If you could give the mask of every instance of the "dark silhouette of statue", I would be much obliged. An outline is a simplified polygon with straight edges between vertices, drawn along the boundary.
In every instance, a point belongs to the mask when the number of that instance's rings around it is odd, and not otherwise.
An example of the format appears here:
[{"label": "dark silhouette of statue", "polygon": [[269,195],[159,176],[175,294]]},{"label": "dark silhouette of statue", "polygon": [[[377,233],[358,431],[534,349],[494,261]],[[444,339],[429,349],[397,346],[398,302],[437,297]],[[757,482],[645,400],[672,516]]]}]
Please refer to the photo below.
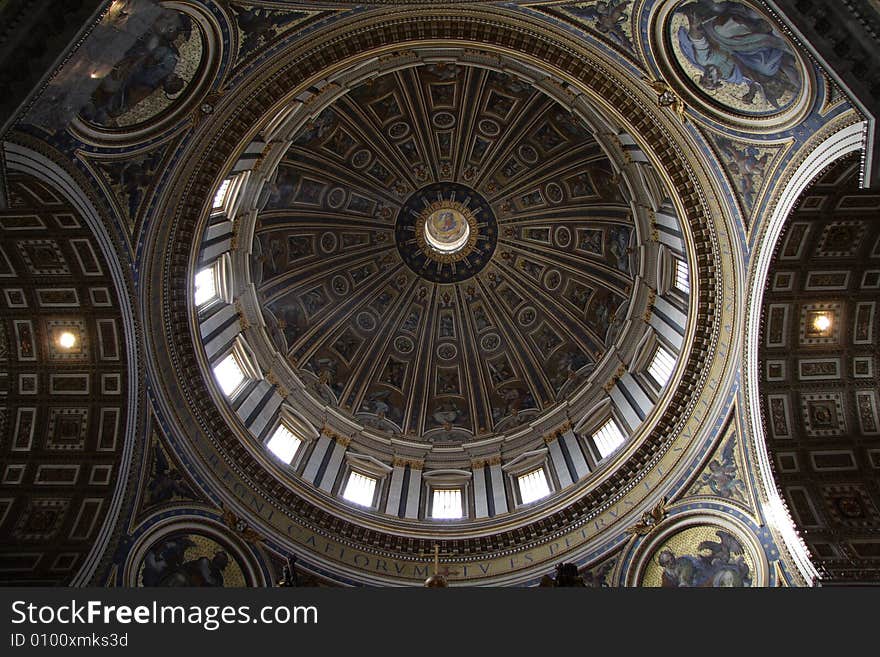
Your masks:
[{"label": "dark silhouette of statue", "polygon": [[296,562],[296,555],[292,555],[287,557],[285,565],[282,568],[282,575],[276,587],[296,587],[299,585],[295,566]]},{"label": "dark silhouette of statue", "polygon": [[555,577],[546,574],[542,579],[540,585],[542,587],[585,587],[586,585],[583,579],[580,575],[576,564],[570,563],[560,563],[556,565]]}]

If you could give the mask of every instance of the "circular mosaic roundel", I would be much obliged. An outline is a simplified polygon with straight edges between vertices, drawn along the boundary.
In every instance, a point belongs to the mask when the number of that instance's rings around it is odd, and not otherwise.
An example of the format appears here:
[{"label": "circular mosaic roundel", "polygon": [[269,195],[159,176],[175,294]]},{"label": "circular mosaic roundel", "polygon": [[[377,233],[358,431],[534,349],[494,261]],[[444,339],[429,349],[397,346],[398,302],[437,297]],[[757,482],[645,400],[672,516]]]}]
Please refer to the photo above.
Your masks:
[{"label": "circular mosaic roundel", "polygon": [[395,227],[395,236],[398,252],[411,270],[427,280],[443,283],[459,282],[472,277],[484,268],[494,253],[498,234],[495,216],[487,201],[477,192],[463,184],[441,182],[426,186],[412,194],[399,211]]},{"label": "circular mosaic roundel", "polygon": [[236,555],[212,538],[196,533],[183,532],[163,537],[155,542],[146,553],[138,568],[138,584],[143,587],[178,587],[182,586],[217,587],[244,587],[250,584]]},{"label": "circular mosaic roundel", "polygon": [[671,536],[655,549],[641,579],[641,586],[672,588],[703,588],[750,587],[761,581],[756,569],[756,558],[751,549],[748,541],[729,529],[711,525],[699,525],[687,528]]},{"label": "circular mosaic roundel", "polygon": [[683,78],[689,81],[691,89],[703,98],[724,108],[751,117],[774,115],[789,109],[801,98],[805,88],[805,76],[791,41],[783,35],[775,24],[751,2],[740,0],[713,2],[706,0],[683,0],[676,4],[669,17],[666,29],[676,67]]}]

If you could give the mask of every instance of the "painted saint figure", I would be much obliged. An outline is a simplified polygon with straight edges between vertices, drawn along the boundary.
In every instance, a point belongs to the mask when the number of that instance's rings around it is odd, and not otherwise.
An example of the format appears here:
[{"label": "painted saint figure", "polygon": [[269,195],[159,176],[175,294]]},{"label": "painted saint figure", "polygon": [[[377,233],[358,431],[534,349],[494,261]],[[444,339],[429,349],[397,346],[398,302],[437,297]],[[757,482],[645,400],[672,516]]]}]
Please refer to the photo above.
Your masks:
[{"label": "painted saint figure", "polygon": [[174,11],[163,11],[145,34],[141,35],[102,81],[82,111],[86,119],[102,125],[109,125],[159,89],[168,97],[177,96],[184,88],[187,82],[176,73],[181,56],[179,45],[189,39],[193,28],[191,19],[184,14]]},{"label": "painted saint figure", "polygon": [[676,13],[686,17],[687,25],[679,28],[677,37],[682,53],[702,73],[697,81],[705,90],[714,91],[726,83],[747,85],[747,90],[742,99],[745,103],[756,104],[760,92],[767,103],[778,110],[787,93],[795,94],[800,90],[802,80],[797,68],[794,55],[788,43],[776,33],[770,22],[756,10],[736,1],[695,0],[677,8]]},{"label": "painted saint figure", "polygon": [[618,44],[629,50],[633,50],[633,44],[625,28],[630,18],[631,0],[600,0],[592,4],[582,3],[576,3],[564,6],[565,10],[576,16],[592,21],[594,29],[608,36]]},{"label": "painted saint figure", "polygon": [[187,560],[186,550],[197,546],[189,537],[184,536],[166,540],[151,548],[145,557],[141,583],[145,587],[175,587],[179,586],[224,587],[223,572],[230,563],[228,554],[222,550],[217,550],[211,559],[203,555]]},{"label": "painted saint figure", "polygon": [[720,541],[703,541],[697,546],[701,554],[676,556],[673,551],[667,548],[660,551],[657,557],[657,563],[663,568],[662,587],[751,587],[751,575],[749,566],[743,557],[744,551],[739,541],[726,531],[718,530],[716,534]]}]

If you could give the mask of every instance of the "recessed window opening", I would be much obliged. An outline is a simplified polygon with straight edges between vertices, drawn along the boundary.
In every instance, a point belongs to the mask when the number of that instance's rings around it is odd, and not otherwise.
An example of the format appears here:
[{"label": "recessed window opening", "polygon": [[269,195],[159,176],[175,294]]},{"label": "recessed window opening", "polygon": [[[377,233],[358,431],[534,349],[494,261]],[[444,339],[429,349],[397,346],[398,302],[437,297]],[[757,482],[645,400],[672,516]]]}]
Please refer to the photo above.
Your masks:
[{"label": "recessed window opening", "polygon": [[231,183],[231,179],[226,179],[221,183],[216,192],[213,200],[212,207],[213,211],[222,210],[224,205],[229,188]]},{"label": "recessed window opening", "polygon": [[244,381],[245,377],[240,364],[235,356],[230,353],[213,368],[215,377],[222,391],[227,397],[231,397],[238,389]]},{"label": "recessed window opening", "polygon": [[674,368],[675,362],[674,356],[666,349],[662,346],[658,346],[648,367],[648,373],[660,386],[664,386],[669,380],[672,374]]},{"label": "recessed window opening", "polygon": [[372,506],[377,480],[357,472],[352,471],[349,476],[345,489],[343,493],[343,498],[349,501],[362,506]]},{"label": "recessed window opening", "polygon": [[299,448],[303,441],[291,432],[285,425],[280,424],[267,443],[267,447],[278,459],[287,464],[291,463]]},{"label": "recessed window opening", "polygon": [[593,441],[602,459],[606,458],[620,447],[626,439],[617,423],[613,418],[605,422],[593,435]]},{"label": "recessed window opening", "polygon": [[690,294],[689,274],[688,265],[682,260],[676,260],[675,283],[675,287],[685,294]]},{"label": "recessed window opening", "polygon": [[210,301],[217,298],[216,272],[214,266],[200,270],[195,277],[195,284],[194,301],[197,306],[201,306]]},{"label": "recessed window opening", "polygon": [[539,468],[522,475],[517,478],[521,497],[523,504],[527,504],[545,497],[550,494],[550,489],[546,478],[546,474],[543,468]]},{"label": "recessed window opening", "polygon": [[439,519],[457,519],[463,517],[462,495],[460,489],[434,489],[432,501],[432,517]]}]

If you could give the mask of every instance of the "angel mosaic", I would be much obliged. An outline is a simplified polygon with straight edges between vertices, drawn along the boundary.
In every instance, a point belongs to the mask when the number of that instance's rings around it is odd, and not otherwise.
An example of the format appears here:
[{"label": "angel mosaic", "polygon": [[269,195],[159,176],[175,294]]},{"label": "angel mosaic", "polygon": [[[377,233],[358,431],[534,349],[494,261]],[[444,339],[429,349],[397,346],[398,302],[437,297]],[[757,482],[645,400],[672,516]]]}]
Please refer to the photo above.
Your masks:
[{"label": "angel mosaic", "polygon": [[363,400],[361,406],[361,411],[373,414],[382,419],[387,419],[399,425],[403,418],[403,411],[393,398],[390,390],[377,389],[371,391]]},{"label": "angel mosaic", "polygon": [[300,174],[291,167],[282,166],[279,167],[275,180],[268,185],[269,196],[265,208],[269,210],[289,207],[293,204],[301,178]]},{"label": "angel mosaic", "polygon": [[772,152],[754,145],[741,144],[735,143],[726,138],[718,138],[716,142],[719,148],[719,153],[723,162],[727,167],[745,203],[751,208],[754,204],[757,192],[764,181],[772,156]]},{"label": "angel mosaic", "polygon": [[141,203],[154,178],[156,171],[161,163],[163,151],[159,150],[135,160],[122,163],[115,162],[104,167],[108,174],[115,190],[117,190],[126,204],[129,220],[133,222]]},{"label": "angel mosaic", "polygon": [[608,247],[609,257],[616,268],[622,272],[629,274],[631,273],[630,255],[632,252],[630,245],[632,230],[628,227],[616,226],[610,229],[608,237],[609,242]]},{"label": "angel mosaic", "polygon": [[565,10],[575,16],[591,21],[593,29],[607,36],[616,43],[626,49],[632,51],[634,47],[628,31],[630,15],[629,11],[633,0],[602,0],[597,2],[573,4],[565,7]]},{"label": "angel mosaic", "polygon": [[591,329],[599,336],[604,339],[607,337],[611,325],[615,318],[617,309],[620,301],[613,293],[595,294],[587,312],[586,319],[587,325]]},{"label": "angel mosaic", "polygon": [[316,140],[320,140],[330,135],[333,129],[338,125],[339,121],[332,108],[326,108],[299,132],[294,140],[295,144],[301,146],[311,146]]},{"label": "angel mosaic", "polygon": [[171,465],[163,449],[156,443],[154,447],[154,457],[151,474],[146,493],[146,505],[151,506],[178,499],[194,499],[195,496],[190,486],[179,471]]},{"label": "angel mosaic", "polygon": [[601,230],[591,229],[585,229],[579,232],[581,236],[578,248],[589,253],[600,255],[602,254],[602,245],[603,233]]},{"label": "angel mosaic", "polygon": [[492,415],[493,419],[496,423],[509,416],[517,417],[520,412],[529,409],[536,409],[537,405],[533,396],[530,391],[521,387],[515,386],[496,391],[502,400],[503,406],[492,406]]},{"label": "angel mosaic", "polygon": [[458,65],[445,62],[437,62],[423,66],[422,71],[427,77],[431,77],[436,80],[445,81],[456,80],[463,70]]},{"label": "angel mosaic", "polygon": [[610,588],[610,576],[616,563],[616,559],[611,559],[593,568],[583,571],[581,575],[583,579],[585,586],[589,588]]},{"label": "angel mosaic", "polygon": [[444,399],[437,404],[430,413],[427,425],[428,429],[439,426],[449,431],[453,424],[463,425],[467,423],[469,416],[467,412],[457,400]]},{"label": "angel mosaic", "polygon": [[239,59],[250,54],[260,48],[264,48],[273,41],[285,25],[308,16],[306,12],[281,12],[263,8],[253,7],[232,7],[243,36]]},{"label": "angel mosaic", "polygon": [[490,377],[494,385],[499,385],[504,382],[513,379],[515,375],[506,356],[492,360],[487,360],[486,362]]},{"label": "angel mosaic", "polygon": [[707,472],[703,473],[701,477],[694,487],[694,493],[698,493],[707,488],[715,495],[728,499],[735,499],[741,501],[746,501],[745,495],[746,489],[745,483],[739,476],[737,465],[735,459],[735,439],[731,439],[725,444],[720,458],[715,458],[710,461]]},{"label": "angel mosaic", "polygon": [[550,382],[553,387],[555,392],[559,393],[562,387],[569,381],[574,379],[577,372],[582,368],[591,363],[590,358],[579,349],[574,347],[569,347],[556,353],[549,359],[547,369]]}]

